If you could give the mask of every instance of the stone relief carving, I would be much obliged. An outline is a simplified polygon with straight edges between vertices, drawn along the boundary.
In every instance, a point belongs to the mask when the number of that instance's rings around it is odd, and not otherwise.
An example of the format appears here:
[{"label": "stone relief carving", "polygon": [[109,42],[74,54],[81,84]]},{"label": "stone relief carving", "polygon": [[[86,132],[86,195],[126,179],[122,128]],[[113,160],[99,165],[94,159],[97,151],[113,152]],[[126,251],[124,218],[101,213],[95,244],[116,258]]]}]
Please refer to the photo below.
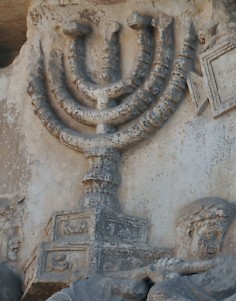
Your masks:
[{"label": "stone relief carving", "polygon": [[205,109],[208,104],[208,99],[206,90],[203,78],[194,72],[189,72],[187,82],[191,97],[193,101],[194,105],[197,115],[201,114]]},{"label": "stone relief carving", "polygon": [[236,59],[235,52],[235,23],[234,19],[235,13],[235,5],[234,1],[226,1],[218,0],[212,2],[212,19],[202,23],[199,27],[198,34],[199,40],[204,46],[202,53],[200,55],[200,60],[203,76],[202,80],[196,73],[189,76],[188,83],[189,89],[198,114],[203,111],[208,97],[212,110],[213,116],[217,117],[235,108],[236,104],[234,81],[235,75],[235,63]]},{"label": "stone relief carving", "polygon": [[[117,172],[117,164],[120,159],[119,152],[129,146],[143,139],[149,134],[162,126],[174,111],[184,94],[186,83],[185,78],[194,53],[193,44],[194,37],[191,24],[187,23],[185,27],[186,31],[182,49],[174,64],[174,69],[170,77],[170,66],[173,46],[172,39],[172,19],[164,14],[154,18],[143,16],[135,11],[127,21],[128,25],[138,33],[140,48],[133,71],[127,79],[121,79],[101,85],[91,82],[85,72],[85,42],[87,37],[92,29],[88,25],[74,22],[64,27],[62,37],[67,45],[64,49],[52,49],[48,60],[44,60],[43,49],[38,54],[38,64],[32,68],[29,78],[29,85],[28,92],[31,98],[37,115],[49,132],[61,142],[74,150],[83,152],[89,160],[91,170],[84,178],[85,192],[82,202],[84,208],[102,208],[117,209],[118,203],[115,199],[115,193],[116,187],[119,183],[119,178]],[[50,96],[49,92],[53,95],[58,105],[76,121],[96,127],[96,134],[90,136],[80,133],[68,128],[58,118],[48,102]],[[116,25],[106,29],[110,31],[106,36],[105,41],[106,47],[105,66],[102,77],[108,80],[111,75],[105,76],[104,71],[117,76],[117,67],[113,70],[114,65],[107,66],[107,62],[111,59],[117,62],[118,58],[118,33],[120,26]],[[72,97],[66,85],[67,80],[76,91],[84,96],[77,99]],[[151,55],[153,48],[153,30],[158,32],[157,46],[153,60]],[[122,129],[118,128],[131,120],[135,121]],[[64,64],[68,64],[69,71],[65,72]],[[48,89],[44,83],[44,79],[48,79]],[[89,107],[93,101],[95,108]],[[169,83],[163,92],[163,87]]]},{"label": "stone relief carving", "polygon": [[232,109],[236,106],[235,91],[234,85],[235,71],[235,61],[236,55],[235,48],[235,44],[232,40],[232,36],[229,35],[208,50],[201,54],[200,59],[201,59],[202,69],[205,78],[205,82],[207,86],[209,101],[210,101],[214,116],[218,116]]},{"label": "stone relief carving", "polygon": [[[178,56],[173,60],[175,50],[173,28],[174,19],[162,13],[148,15],[135,12],[128,18],[126,25],[137,34],[139,49],[132,71],[128,76],[122,77],[121,67],[120,34],[124,28],[117,21],[110,21],[101,28],[104,43],[103,50],[103,66],[97,81],[92,80],[86,64],[87,46],[93,30],[92,24],[80,21],[60,22],[54,33],[49,55],[45,49],[44,37],[32,50],[38,63],[31,66],[28,90],[36,114],[47,130],[63,144],[85,155],[89,163],[89,170],[83,180],[85,191],[78,210],[55,213],[46,228],[47,238],[35,252],[32,259],[25,267],[26,276],[23,300],[44,300],[52,293],[63,290],[47,300],[71,301],[97,298],[102,299],[132,299],[153,301],[164,300],[236,300],[235,266],[236,260],[235,256],[221,257],[220,254],[227,231],[235,215],[234,205],[220,199],[202,199],[189,206],[177,225],[177,235],[176,250],[147,247],[148,225],[146,220],[122,214],[117,196],[117,188],[120,184],[119,165],[123,151],[161,128],[177,108],[184,95],[187,83],[198,114],[204,110],[209,101],[215,118],[234,108],[236,104],[234,87],[235,69],[235,6],[234,1],[216,1],[212,4],[214,17],[198,31],[199,41],[205,44],[200,59],[203,77],[196,74],[192,68],[195,35],[191,20],[183,16],[183,38]],[[8,237],[1,246],[6,252],[7,261],[16,261],[22,240],[21,226],[22,211],[16,219],[15,205],[0,211],[1,232]],[[94,129],[92,134],[70,128],[68,118]],[[38,27],[43,17],[38,9],[31,12],[32,23]],[[65,288],[72,282],[71,288]],[[64,6],[69,1],[62,1]]]},{"label": "stone relief carving", "polygon": [[[64,301],[93,300],[94,296],[89,288],[98,292],[98,299],[104,300],[105,296],[110,300],[116,300],[118,295],[125,299],[138,299],[145,300],[147,295],[147,301],[194,300],[235,300],[236,296],[236,287],[235,274],[236,256],[219,256],[220,254],[226,233],[231,223],[235,217],[235,205],[221,199],[212,198],[198,200],[186,208],[184,213],[177,224],[176,247],[176,255],[180,258],[162,258],[155,263],[142,268],[129,271],[119,272],[115,272],[105,275],[110,278],[101,276],[93,276],[85,280],[76,281],[72,286],[57,293],[47,300],[54,301]],[[96,277],[105,284],[100,290]],[[124,279],[127,290],[122,290]],[[139,285],[136,281],[144,281]],[[107,280],[110,285],[106,286]]]},{"label": "stone relief carving", "polygon": [[[43,300],[62,288],[67,286],[74,280],[91,273],[101,273],[130,269],[141,266],[143,266],[164,256],[171,255],[171,250],[163,248],[148,248],[146,244],[147,242],[147,224],[146,220],[103,211],[98,214],[91,211],[81,212],[76,211],[72,212],[56,212],[45,229],[45,234],[48,235],[48,242],[42,243],[39,250],[35,250],[34,259],[26,264],[24,270],[26,275],[25,279],[23,300],[30,300],[36,298]],[[84,232],[80,230],[83,224],[88,224],[88,231]],[[79,230],[74,233],[74,229]]]},{"label": "stone relief carving", "polygon": [[18,196],[8,196],[4,197],[0,197],[0,238],[1,236],[0,245],[0,262],[11,262],[13,263],[17,261],[19,251],[20,251],[23,240],[23,235],[22,228],[24,209],[24,197]]},{"label": "stone relief carving", "polygon": [[[38,288],[44,286],[45,280],[54,279],[55,286],[51,283],[50,288],[44,291],[44,298],[57,291],[59,286],[67,286],[76,276],[74,269],[79,265],[84,274],[91,272],[95,273],[139,267],[170,253],[170,250],[146,247],[148,223],[143,219],[122,215],[116,193],[120,180],[118,168],[122,152],[128,147],[144,139],[163,125],[175,111],[185,94],[187,73],[191,68],[194,51],[195,34],[191,19],[186,15],[183,20],[181,48],[174,62],[172,57],[174,52],[173,25],[174,20],[161,12],[155,16],[144,15],[135,11],[127,20],[127,24],[137,35],[139,48],[132,72],[128,76],[123,78],[120,73],[120,37],[121,25],[112,21],[102,27],[102,33],[104,42],[102,71],[98,81],[92,80],[86,67],[87,41],[93,29],[91,25],[77,21],[65,22],[55,33],[55,43],[52,43],[49,56],[44,53],[44,40],[40,40],[40,46],[32,49],[37,58],[37,64],[31,66],[28,90],[36,114],[46,129],[62,143],[75,150],[84,153],[89,163],[89,170],[83,180],[85,193],[80,202],[80,211],[56,213],[46,231],[52,233],[48,242],[41,245],[36,258],[38,269],[33,275],[27,272],[35,261],[26,267],[26,274],[32,278],[26,280],[26,287],[23,300],[26,301],[33,297]],[[75,121],[94,128],[93,135],[70,129],[59,115],[57,109],[53,109],[54,105]]]},{"label": "stone relief carving", "polygon": [[93,300],[93,297],[97,296],[97,300],[138,300],[142,301],[145,300],[149,287],[147,283],[141,280],[129,279],[117,279],[106,277],[97,276],[93,276],[93,277],[73,283],[70,289],[66,289],[63,291],[48,299],[48,300],[52,301],[56,300],[57,301],[87,300]]}]

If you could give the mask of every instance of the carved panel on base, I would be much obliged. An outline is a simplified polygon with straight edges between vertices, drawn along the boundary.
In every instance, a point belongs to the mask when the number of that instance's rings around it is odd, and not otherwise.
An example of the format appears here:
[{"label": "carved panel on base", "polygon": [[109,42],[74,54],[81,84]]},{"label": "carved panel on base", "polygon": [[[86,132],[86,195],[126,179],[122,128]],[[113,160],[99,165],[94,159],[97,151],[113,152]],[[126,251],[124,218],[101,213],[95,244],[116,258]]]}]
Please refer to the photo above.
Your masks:
[{"label": "carved panel on base", "polygon": [[[79,211],[63,211],[55,213],[47,225],[44,232],[47,234],[49,242],[43,243],[35,253],[32,259],[25,268],[26,275],[24,301],[29,301],[34,297],[38,301],[43,301],[58,290],[69,285],[73,281],[86,275],[107,272],[116,271],[139,267],[157,260],[163,256],[168,256],[172,253],[167,249],[154,249],[146,247],[148,224],[146,220],[130,216],[103,211],[90,210],[85,212]],[[39,291],[44,291],[44,294],[37,295]],[[44,289],[46,283],[48,285],[47,289]]]},{"label": "carved panel on base", "polygon": [[156,262],[160,258],[172,255],[172,251],[167,249],[163,249],[153,248],[155,249],[147,248],[140,249],[136,248],[123,248],[111,247],[109,248],[101,248],[99,253],[98,264],[98,270],[102,273],[118,271],[122,271],[129,270],[144,266],[148,264]]}]

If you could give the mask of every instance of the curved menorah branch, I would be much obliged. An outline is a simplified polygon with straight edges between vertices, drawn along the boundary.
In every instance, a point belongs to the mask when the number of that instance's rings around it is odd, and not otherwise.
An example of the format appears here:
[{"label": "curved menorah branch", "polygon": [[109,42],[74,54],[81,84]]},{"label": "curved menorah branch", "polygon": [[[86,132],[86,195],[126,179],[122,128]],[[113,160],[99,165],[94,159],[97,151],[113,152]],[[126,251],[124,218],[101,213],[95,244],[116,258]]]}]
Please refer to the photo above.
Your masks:
[{"label": "curved menorah branch", "polygon": [[[95,145],[107,145],[107,147],[119,149],[121,150],[146,138],[149,134],[153,133],[156,129],[160,129],[167,120],[176,109],[180,101],[183,97],[185,92],[185,79],[183,73],[179,75],[176,71],[171,80],[164,94],[160,99],[157,105],[152,109],[147,111],[144,116],[140,117],[138,121],[123,129],[113,134],[108,134],[103,136],[99,136],[93,139],[92,143]],[[78,144],[78,150],[80,146],[80,140],[75,132],[68,131],[61,134],[60,139],[61,142],[74,149],[77,149],[77,142]]]},{"label": "curved menorah branch", "polygon": [[172,38],[167,38],[165,36],[172,37],[172,19],[169,17],[164,15],[153,21],[158,30],[158,34],[159,38],[156,43],[156,49],[153,67],[143,86],[137,89],[132,95],[128,97],[120,104],[115,107],[101,110],[92,109],[82,106],[76,102],[69,92],[65,84],[65,80],[63,77],[62,55],[54,52],[50,60],[52,64],[47,67],[50,88],[61,108],[69,114],[73,118],[78,121],[88,125],[95,125],[102,123],[112,125],[118,125],[131,120],[139,116],[143,112],[154,102],[156,98],[162,91],[164,85],[169,74],[173,43]]},{"label": "curved menorah branch", "polygon": [[[90,161],[90,169],[84,178],[85,193],[81,200],[84,207],[99,210],[103,208],[114,210],[119,210],[119,204],[116,199],[116,189],[119,183],[118,169],[119,153],[127,147],[144,139],[150,134],[162,127],[178,106],[185,93],[187,73],[191,65],[194,52],[192,44],[195,37],[189,25],[180,53],[174,62],[174,70],[169,80],[164,93],[159,96],[161,88],[167,80],[169,68],[171,63],[172,27],[172,22],[170,18],[163,17],[152,20],[152,26],[160,28],[159,37],[161,44],[157,48],[150,74],[141,86],[130,96],[125,99],[123,103],[114,108],[93,110],[77,103],[70,95],[64,76],[63,56],[60,50],[52,52],[48,62],[44,62],[43,52],[39,53],[36,66],[32,66],[28,92],[31,97],[36,113],[43,124],[51,134],[57,138],[60,142],[73,149],[84,153]],[[100,130],[94,135],[87,135],[68,128],[56,115],[49,101],[52,92],[62,109],[68,114],[82,123],[95,125],[104,127],[104,131]],[[111,133],[112,128],[105,129],[107,125],[123,125],[134,117],[138,117],[125,127]],[[75,25],[73,30],[68,31],[70,35],[77,34],[78,29]],[[88,28],[84,27],[82,33],[88,32]],[[143,23],[151,21],[141,18]]]},{"label": "curved menorah branch", "polygon": [[36,107],[35,112],[51,134],[58,138],[62,143],[75,150],[84,152],[89,149],[106,146],[107,148],[124,149],[129,145],[137,142],[145,138],[156,129],[162,126],[174,111],[182,98],[184,94],[186,84],[185,77],[192,60],[194,50],[191,46],[194,38],[190,28],[185,38],[184,45],[178,57],[175,62],[175,69],[165,92],[157,104],[146,112],[133,124],[112,134],[106,134],[91,136],[86,136],[78,132],[72,130],[64,126],[62,122],[56,117],[47,101],[47,95],[45,91],[45,87],[42,85],[44,77],[42,66],[42,58],[39,59],[38,73],[40,77],[30,82],[29,89],[29,94],[31,95],[33,104]]},{"label": "curved menorah branch", "polygon": [[[71,52],[71,56],[75,55],[77,60],[78,64],[81,67],[76,71],[81,75],[79,76],[85,80],[85,81],[89,81],[89,78],[87,77],[86,68],[86,50],[85,41],[84,41],[91,31],[91,27],[89,25],[75,22],[69,22],[71,23],[66,25],[68,26],[64,26],[63,33],[67,36],[68,36],[69,41],[74,41],[72,43],[68,43],[68,50],[70,54]],[[85,97],[81,97],[78,93],[77,89],[73,89],[75,85],[71,85],[71,89],[73,90],[75,96],[79,98],[80,99],[80,103],[86,106],[87,107],[93,107],[94,105],[94,101]],[[77,39],[77,43],[74,43],[75,39]]]},{"label": "curved menorah branch", "polygon": [[107,83],[112,83],[120,79],[120,56],[119,37],[119,33],[121,29],[121,25],[117,22],[111,21],[103,23],[102,32],[104,34],[105,38],[105,46],[103,50],[104,54],[103,58],[103,62],[104,64],[102,68],[102,73],[100,77],[105,85]]},{"label": "curved menorah branch", "polygon": [[[34,112],[51,135],[55,137],[60,141],[63,134],[71,133],[75,134],[76,132],[71,131],[68,127],[66,127],[62,121],[57,117],[52,108],[48,102],[48,96],[45,89],[44,80],[44,72],[42,58],[42,54],[37,61],[36,68],[30,72],[30,77],[33,78],[29,81],[28,88],[28,93],[31,98],[34,108]],[[85,152],[85,151],[89,145],[87,139],[83,134],[77,133],[78,137],[80,137],[81,145],[74,148],[76,150],[81,152]],[[37,73],[37,77],[34,76],[35,73]],[[91,143],[91,147],[93,146]]]},{"label": "curved menorah branch", "polygon": [[[131,93],[136,89],[145,78],[146,75],[151,63],[152,53],[152,48],[151,21],[149,17],[147,23],[146,18],[136,13],[138,18],[134,18],[133,22],[129,25],[138,32],[139,51],[135,60],[135,65],[130,77],[102,86],[95,84],[88,80],[87,75],[83,72],[84,56],[86,55],[82,54],[82,60],[78,54],[82,53],[84,49],[84,38],[85,34],[84,31],[80,32],[78,27],[78,38],[76,39],[74,35],[68,35],[68,31],[64,32],[70,37],[69,40],[67,60],[70,68],[70,72],[68,75],[78,91],[91,100],[96,101],[98,95],[102,95],[108,99],[115,99]],[[133,27],[135,20],[138,25]]]}]

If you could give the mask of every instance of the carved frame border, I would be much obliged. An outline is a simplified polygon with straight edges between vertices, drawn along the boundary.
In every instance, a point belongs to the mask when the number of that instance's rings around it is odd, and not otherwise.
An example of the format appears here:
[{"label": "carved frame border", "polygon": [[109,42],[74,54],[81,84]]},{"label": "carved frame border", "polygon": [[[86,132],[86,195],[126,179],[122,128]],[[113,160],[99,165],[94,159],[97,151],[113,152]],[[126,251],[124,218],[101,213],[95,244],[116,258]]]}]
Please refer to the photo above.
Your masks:
[{"label": "carved frame border", "polygon": [[[50,280],[53,274],[55,275],[56,273],[56,277],[57,281],[62,282],[68,280],[68,272],[64,272],[58,275],[59,274],[58,273],[51,271],[47,271],[47,261],[49,253],[60,252],[80,252],[84,253],[85,259],[85,265],[87,261],[88,263],[89,253],[89,248],[87,244],[65,246],[61,245],[57,245],[48,243],[43,243],[43,247],[41,251],[41,253],[39,257],[39,266],[40,268],[38,272],[37,278],[44,281],[46,280]],[[72,270],[73,266],[71,266]]]},{"label": "carved frame border", "polygon": [[221,56],[235,49],[236,47],[236,42],[232,41],[229,37],[220,44],[216,45],[212,48],[200,55],[200,60],[203,68],[202,69],[208,94],[209,100],[212,107],[213,117],[217,117],[230,110],[236,107],[236,95],[232,95],[226,99],[222,99],[218,91],[217,84],[214,74],[214,70],[212,64],[212,62]]},{"label": "carved frame border", "polygon": [[208,97],[201,97],[200,89],[201,89],[205,92],[206,89],[203,77],[200,76],[194,72],[190,71],[187,78],[187,82],[188,86],[192,101],[196,110],[197,115],[200,115],[207,105],[208,101]]},{"label": "carved frame border", "polygon": [[68,239],[67,238],[66,236],[60,236],[59,232],[60,222],[68,220],[70,221],[73,220],[78,220],[76,221],[83,220],[89,220],[90,224],[89,223],[90,228],[93,226],[91,225],[95,223],[95,217],[92,211],[83,212],[83,211],[78,212],[74,211],[62,211],[55,213],[53,217],[51,223],[52,221],[51,241],[56,242],[54,241],[59,241],[63,239],[69,240],[71,245],[76,244],[85,240],[87,241],[91,239],[94,234],[92,233],[91,232],[91,228],[86,235],[83,235],[82,237],[78,235],[78,239],[74,242],[70,240],[70,236],[69,234]]}]

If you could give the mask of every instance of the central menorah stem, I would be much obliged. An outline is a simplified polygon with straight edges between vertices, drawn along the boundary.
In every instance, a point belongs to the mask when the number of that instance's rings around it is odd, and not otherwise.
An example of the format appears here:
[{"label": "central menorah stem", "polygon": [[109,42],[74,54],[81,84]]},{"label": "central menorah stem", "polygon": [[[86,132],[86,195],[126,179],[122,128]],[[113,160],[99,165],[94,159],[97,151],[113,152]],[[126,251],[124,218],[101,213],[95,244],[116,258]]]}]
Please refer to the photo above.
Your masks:
[{"label": "central menorah stem", "polygon": [[89,165],[89,170],[87,174],[83,177],[83,182],[85,189],[85,193],[81,200],[81,208],[86,209],[95,209],[99,211],[105,208],[108,210],[115,211],[119,210],[119,204],[118,200],[116,196],[117,187],[120,182],[120,178],[118,168],[119,163],[120,159],[120,154],[117,150],[109,148],[103,147],[105,148],[95,148],[90,150],[85,153],[86,158],[88,159]]},{"label": "central menorah stem", "polygon": [[[96,126],[96,134],[107,134],[111,133],[115,131],[115,128],[113,126],[105,124],[106,123],[101,123]],[[100,96],[97,98],[97,102],[96,105],[97,109],[101,111],[110,107],[109,99],[104,96]]]}]

